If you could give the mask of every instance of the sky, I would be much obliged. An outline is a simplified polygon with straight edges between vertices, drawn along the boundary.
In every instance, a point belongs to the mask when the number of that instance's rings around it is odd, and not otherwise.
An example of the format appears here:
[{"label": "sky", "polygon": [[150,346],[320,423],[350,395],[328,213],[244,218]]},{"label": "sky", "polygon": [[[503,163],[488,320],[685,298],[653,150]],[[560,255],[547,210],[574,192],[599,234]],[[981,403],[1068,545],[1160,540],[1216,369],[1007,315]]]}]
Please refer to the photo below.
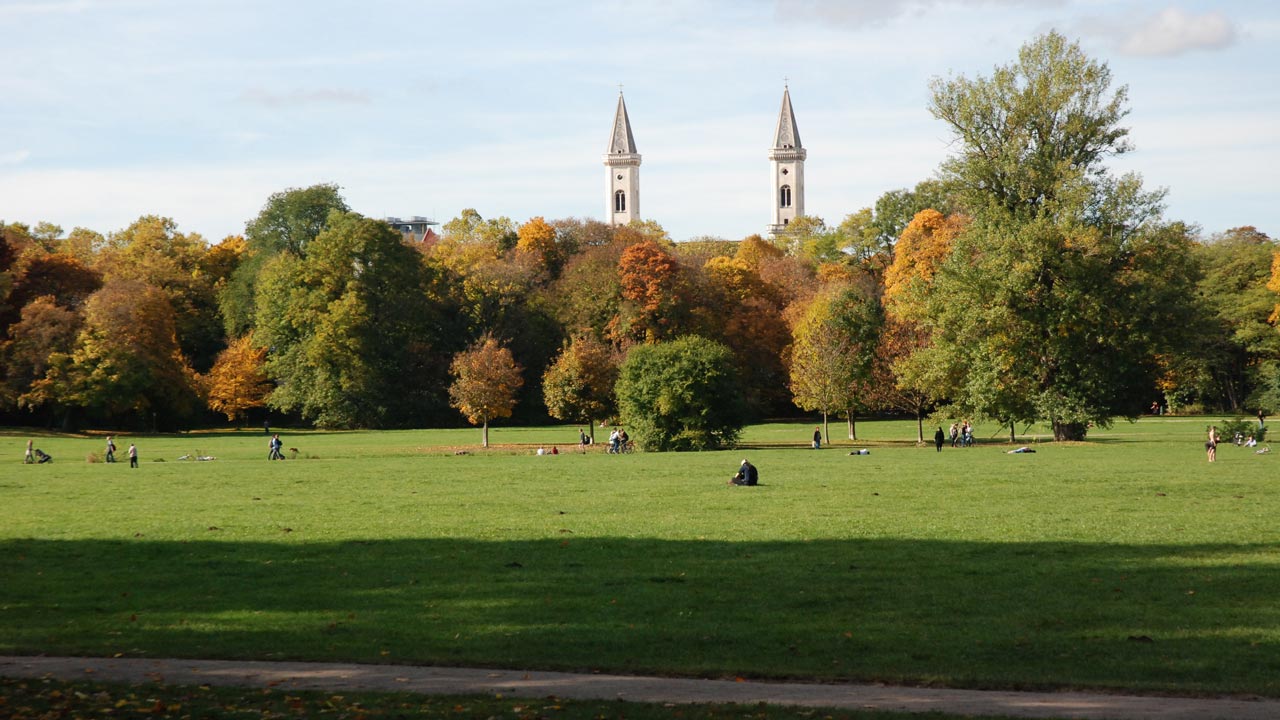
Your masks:
[{"label": "sky", "polygon": [[984,76],[1015,59],[1019,47],[1052,28],[1079,42],[1087,55],[1110,66],[1115,85],[1128,87],[1131,152],[1110,161],[1116,172],[1139,172],[1148,188],[1167,188],[1166,218],[1196,224],[1205,236],[1248,224],[1280,239],[1280,55],[1280,6],[1265,0],[1230,2],[1102,0],[528,0],[359,0],[0,0],[0,220],[116,232],[143,215],[163,215],[212,242],[242,231],[273,192],[322,182],[338,184],[352,209],[373,217],[424,215],[445,223],[466,208],[522,223],[534,216],[604,218],[606,174],[602,162],[621,85],[641,155],[641,210],[678,240],[707,236],[735,239],[767,230],[772,199],[768,157],[785,82],[790,91],[806,159],[806,212],[834,224],[891,191],[930,178],[955,146],[948,128],[927,111],[931,78]]}]

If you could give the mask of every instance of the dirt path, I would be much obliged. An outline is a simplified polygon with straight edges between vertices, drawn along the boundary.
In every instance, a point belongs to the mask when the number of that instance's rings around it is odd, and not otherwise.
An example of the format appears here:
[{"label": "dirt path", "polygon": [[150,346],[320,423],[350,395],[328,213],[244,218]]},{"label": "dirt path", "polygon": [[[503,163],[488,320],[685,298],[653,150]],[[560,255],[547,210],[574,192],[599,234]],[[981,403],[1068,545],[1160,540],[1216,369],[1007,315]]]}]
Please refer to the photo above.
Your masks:
[{"label": "dirt path", "polygon": [[1051,693],[1003,692],[838,684],[747,682],[507,670],[357,664],[114,658],[0,657],[0,676],[37,678],[41,677],[135,684],[150,683],[260,687],[269,686],[296,690],[409,692],[427,694],[501,694],[505,696],[598,699],[675,703],[751,703],[913,712],[936,711],[970,715],[1101,720],[1273,720],[1280,717],[1280,700],[1168,698],[1071,692]]}]

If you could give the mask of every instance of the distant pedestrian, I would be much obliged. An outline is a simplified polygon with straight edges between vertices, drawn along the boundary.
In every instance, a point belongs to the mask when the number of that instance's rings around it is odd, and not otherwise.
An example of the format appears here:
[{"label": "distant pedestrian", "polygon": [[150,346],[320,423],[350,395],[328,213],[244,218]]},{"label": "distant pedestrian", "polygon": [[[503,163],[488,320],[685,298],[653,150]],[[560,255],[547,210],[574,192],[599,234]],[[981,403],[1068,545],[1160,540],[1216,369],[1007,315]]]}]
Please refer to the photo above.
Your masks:
[{"label": "distant pedestrian", "polygon": [[264,431],[266,435],[271,435],[270,425],[269,420],[264,420]]},{"label": "distant pedestrian", "polygon": [[939,424],[934,436],[934,440],[937,452],[941,452],[944,443],[946,438],[943,430]]},{"label": "distant pedestrian", "polygon": [[953,422],[949,429],[950,444],[952,448],[957,447],[960,433],[958,424]]},{"label": "distant pedestrian", "polygon": [[34,464],[36,461],[33,450],[33,440],[29,439],[27,443],[24,458],[24,464]]},{"label": "distant pedestrian", "polygon": [[138,468],[138,452],[135,444],[131,443],[127,451],[131,468]]},{"label": "distant pedestrian", "polygon": [[1257,417],[1258,425],[1259,429],[1265,427],[1265,412],[1260,408],[1257,412]]},{"label": "distant pedestrian", "polygon": [[822,435],[820,427],[815,426],[813,435],[812,446],[813,449],[820,449],[822,442]]},{"label": "distant pedestrian", "polygon": [[112,437],[107,435],[106,439],[105,456],[105,462],[110,463],[115,463],[115,453],[116,447]]},{"label": "distant pedestrian", "polygon": [[283,443],[278,434],[274,434],[269,441],[269,460],[283,460],[282,449]]},{"label": "distant pedestrian", "polygon": [[1208,431],[1207,440],[1205,446],[1209,463],[1216,462],[1216,447],[1220,441],[1220,437],[1216,426],[1211,426]]}]

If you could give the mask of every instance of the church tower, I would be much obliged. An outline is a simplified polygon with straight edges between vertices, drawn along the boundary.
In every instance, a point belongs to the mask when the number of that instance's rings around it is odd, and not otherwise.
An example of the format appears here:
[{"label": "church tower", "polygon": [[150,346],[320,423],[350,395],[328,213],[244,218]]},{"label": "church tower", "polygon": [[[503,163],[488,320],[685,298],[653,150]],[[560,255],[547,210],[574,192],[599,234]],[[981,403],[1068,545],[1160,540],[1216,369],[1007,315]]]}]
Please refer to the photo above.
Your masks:
[{"label": "church tower", "polygon": [[639,168],[642,156],[637,152],[624,100],[620,90],[613,128],[604,162],[607,169],[606,186],[606,222],[612,225],[623,225],[640,218],[639,193]]},{"label": "church tower", "polygon": [[807,154],[801,143],[789,94],[789,89],[785,86],[773,147],[769,152],[772,175],[773,196],[770,234],[775,236],[784,231],[787,225],[796,218],[804,215],[804,162]]}]

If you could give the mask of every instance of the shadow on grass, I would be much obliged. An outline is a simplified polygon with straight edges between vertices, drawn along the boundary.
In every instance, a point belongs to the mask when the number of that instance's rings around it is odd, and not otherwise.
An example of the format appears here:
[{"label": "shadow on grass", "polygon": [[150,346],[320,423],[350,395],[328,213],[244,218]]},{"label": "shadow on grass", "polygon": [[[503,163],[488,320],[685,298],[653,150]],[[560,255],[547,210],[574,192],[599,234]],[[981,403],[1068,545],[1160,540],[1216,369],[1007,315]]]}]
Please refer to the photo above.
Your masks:
[{"label": "shadow on grass", "polygon": [[23,653],[365,661],[731,676],[832,678],[975,687],[1032,688],[1082,686],[1177,692],[1246,692],[1280,696],[1280,577],[1274,564],[1280,545],[1166,546],[948,542],[891,539],[739,543],[574,537],[566,527],[557,538],[525,541],[429,539],[312,543],[11,540],[0,544],[0,652]]}]

